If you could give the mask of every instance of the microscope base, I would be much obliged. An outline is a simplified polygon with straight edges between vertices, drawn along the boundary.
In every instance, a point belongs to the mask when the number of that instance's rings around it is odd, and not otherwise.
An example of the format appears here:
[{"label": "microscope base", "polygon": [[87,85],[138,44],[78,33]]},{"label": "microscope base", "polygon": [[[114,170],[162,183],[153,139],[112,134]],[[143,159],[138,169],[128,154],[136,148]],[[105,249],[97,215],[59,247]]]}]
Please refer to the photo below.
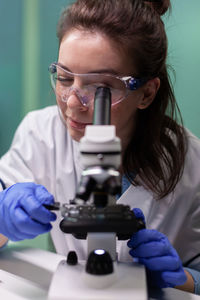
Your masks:
[{"label": "microscope base", "polygon": [[112,299],[119,300],[123,299],[130,300],[128,299],[147,300],[147,295],[146,276],[144,267],[135,263],[128,263],[114,262],[114,273],[110,275],[90,275],[85,272],[85,262],[80,262],[74,266],[67,265],[66,261],[64,260],[60,262],[54,275],[49,289],[48,300],[110,300]]}]

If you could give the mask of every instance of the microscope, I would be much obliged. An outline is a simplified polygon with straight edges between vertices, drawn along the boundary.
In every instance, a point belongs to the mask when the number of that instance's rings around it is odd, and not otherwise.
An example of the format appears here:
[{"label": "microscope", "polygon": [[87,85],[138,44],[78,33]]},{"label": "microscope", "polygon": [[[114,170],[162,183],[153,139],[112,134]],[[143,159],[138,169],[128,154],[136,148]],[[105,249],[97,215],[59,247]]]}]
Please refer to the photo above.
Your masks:
[{"label": "microscope", "polygon": [[86,261],[79,261],[75,251],[69,252],[66,260],[60,262],[54,275],[50,286],[48,299],[53,300],[83,300],[97,299],[106,300],[128,299],[147,300],[147,295],[146,276],[144,267],[135,262],[127,263],[118,261],[116,249],[117,240],[127,240],[131,237],[133,233],[145,227],[143,221],[136,218],[129,206],[117,203],[116,197],[121,194],[121,177],[119,169],[121,162],[121,147],[120,140],[116,135],[115,130],[115,126],[110,125],[111,111],[111,93],[109,88],[105,87],[98,87],[95,94],[94,107],[93,124],[86,126],[85,134],[80,141],[80,151],[81,161],[84,168],[82,173],[80,182],[74,199],[68,204],[63,204],[60,208],[63,219],[60,224],[60,228],[64,233],[73,234],[74,238],[87,240],[87,250],[88,256]]}]

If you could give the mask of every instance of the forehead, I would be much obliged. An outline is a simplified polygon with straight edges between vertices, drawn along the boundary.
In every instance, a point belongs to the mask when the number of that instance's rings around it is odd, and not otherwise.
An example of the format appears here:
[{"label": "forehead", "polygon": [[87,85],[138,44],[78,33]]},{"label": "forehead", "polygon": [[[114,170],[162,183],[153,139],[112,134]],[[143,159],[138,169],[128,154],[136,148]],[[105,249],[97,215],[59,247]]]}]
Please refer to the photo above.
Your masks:
[{"label": "forehead", "polygon": [[133,66],[130,66],[130,60],[120,48],[118,44],[103,34],[99,32],[93,32],[84,30],[80,30],[74,29],[67,33],[63,38],[60,45],[58,62],[65,66],[71,71],[75,73],[85,73],[98,71],[105,70],[111,70],[113,74],[115,73],[119,75],[128,75],[133,72]]}]

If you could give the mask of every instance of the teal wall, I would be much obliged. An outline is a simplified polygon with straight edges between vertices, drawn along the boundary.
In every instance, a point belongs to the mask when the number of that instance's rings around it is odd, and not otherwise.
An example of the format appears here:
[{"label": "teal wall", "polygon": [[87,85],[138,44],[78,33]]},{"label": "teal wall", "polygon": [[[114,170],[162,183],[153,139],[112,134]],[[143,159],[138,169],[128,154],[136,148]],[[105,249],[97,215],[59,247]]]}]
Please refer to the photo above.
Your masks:
[{"label": "teal wall", "polygon": [[[49,82],[48,69],[49,64],[57,59],[57,52],[56,24],[62,8],[70,2],[66,0],[0,0],[0,156],[8,149],[15,130],[20,121],[28,111],[50,105],[55,102],[54,96],[51,90]],[[175,92],[185,125],[195,134],[200,137],[200,37],[200,0],[173,0],[171,14],[164,17],[169,41],[169,50],[168,63],[175,69],[177,79],[173,78]],[[42,247],[46,249],[49,244],[48,235],[43,235],[28,244]]]},{"label": "teal wall", "polygon": [[196,135],[200,138],[200,63],[200,0],[172,0],[172,11],[170,16],[165,16],[165,21],[169,44],[168,61],[175,71],[177,79],[173,80],[174,84],[175,93],[183,118],[185,126],[191,130]]},{"label": "teal wall", "polygon": [[62,9],[70,2],[66,0],[0,0],[0,156],[8,149],[16,128],[20,121],[28,111],[46,106],[55,102],[55,100],[49,84],[48,67],[50,63],[56,60],[57,56],[56,24]]}]

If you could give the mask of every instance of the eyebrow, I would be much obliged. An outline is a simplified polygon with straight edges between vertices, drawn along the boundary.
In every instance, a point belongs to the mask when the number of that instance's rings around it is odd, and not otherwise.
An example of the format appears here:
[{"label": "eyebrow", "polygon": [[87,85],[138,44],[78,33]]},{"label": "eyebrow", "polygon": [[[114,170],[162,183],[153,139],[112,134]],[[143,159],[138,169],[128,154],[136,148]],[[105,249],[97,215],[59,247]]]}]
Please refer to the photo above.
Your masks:
[{"label": "eyebrow", "polygon": [[[119,76],[119,73],[115,70],[111,68],[107,69],[109,68],[104,68],[106,69],[98,69],[90,71],[86,73],[83,73],[84,74],[96,74],[96,73],[100,74],[104,74],[117,75]],[[57,64],[65,70],[75,74],[79,74],[78,73],[76,73],[73,72],[68,68],[61,63],[58,62]],[[79,75],[80,74],[81,74],[80,72]]]}]

